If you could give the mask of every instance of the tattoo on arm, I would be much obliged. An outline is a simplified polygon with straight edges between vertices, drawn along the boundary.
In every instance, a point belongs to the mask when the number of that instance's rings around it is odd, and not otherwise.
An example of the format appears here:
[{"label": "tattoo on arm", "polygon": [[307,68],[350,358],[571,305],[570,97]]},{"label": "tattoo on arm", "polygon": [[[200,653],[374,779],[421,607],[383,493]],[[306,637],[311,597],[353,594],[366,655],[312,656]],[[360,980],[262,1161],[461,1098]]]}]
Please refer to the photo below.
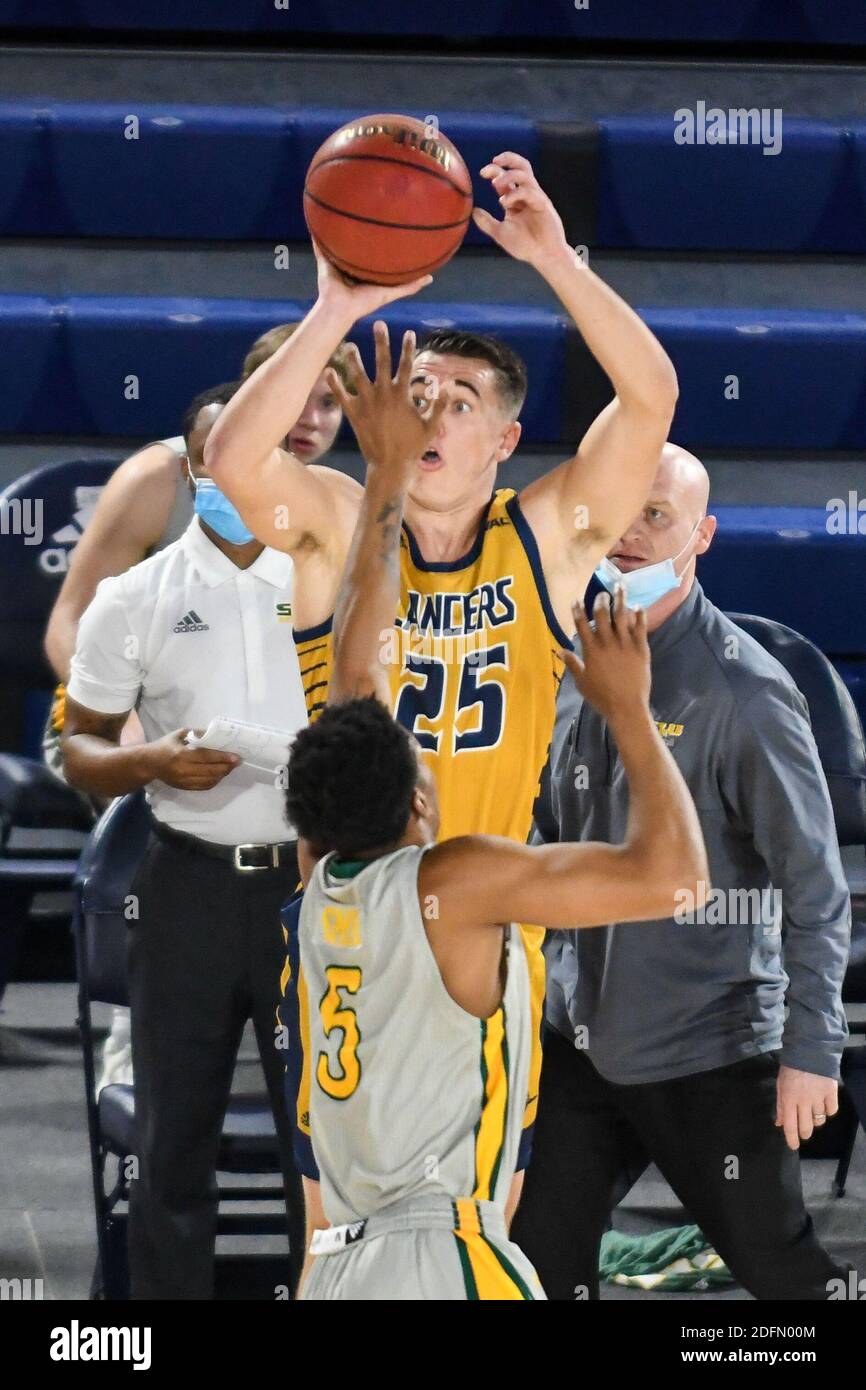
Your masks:
[{"label": "tattoo on arm", "polygon": [[380,556],[392,570],[397,562],[401,524],[400,518],[401,510],[399,498],[391,497],[384,502],[376,518],[380,533]]}]

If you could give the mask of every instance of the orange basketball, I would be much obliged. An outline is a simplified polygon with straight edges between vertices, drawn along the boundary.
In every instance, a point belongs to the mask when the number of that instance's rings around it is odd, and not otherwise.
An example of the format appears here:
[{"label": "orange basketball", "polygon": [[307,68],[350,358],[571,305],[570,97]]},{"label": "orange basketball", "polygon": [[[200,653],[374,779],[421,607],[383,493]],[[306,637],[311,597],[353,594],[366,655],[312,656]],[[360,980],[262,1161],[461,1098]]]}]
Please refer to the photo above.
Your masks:
[{"label": "orange basketball", "polygon": [[304,211],[309,230],[325,254],[339,270],[358,280],[388,285],[404,284],[439,268],[455,253],[465,234],[473,205],[471,178],[459,151],[443,134],[416,119],[391,113],[360,117],[335,131],[318,150],[308,169],[304,191]]}]

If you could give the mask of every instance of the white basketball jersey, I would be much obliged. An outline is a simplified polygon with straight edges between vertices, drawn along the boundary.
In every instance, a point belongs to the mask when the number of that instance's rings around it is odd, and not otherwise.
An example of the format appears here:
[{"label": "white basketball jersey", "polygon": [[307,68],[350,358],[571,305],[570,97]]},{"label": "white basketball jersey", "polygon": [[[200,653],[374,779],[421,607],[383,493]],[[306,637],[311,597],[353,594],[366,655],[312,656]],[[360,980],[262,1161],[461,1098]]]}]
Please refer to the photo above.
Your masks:
[{"label": "white basketball jersey", "polygon": [[526,1099],[531,1042],[529,979],[522,937],[514,925],[507,929],[507,979],[501,1007],[486,1021],[467,1013],[448,995],[427,937],[418,896],[418,872],[424,849],[407,847],[365,865],[351,877],[338,877],[330,870],[333,854],[319,861],[302,901],[298,930],[304,1080],[298,1110],[308,1122],[326,1216],[333,1225],[368,1216],[405,1197],[435,1193],[505,1203],[516,1165]]}]

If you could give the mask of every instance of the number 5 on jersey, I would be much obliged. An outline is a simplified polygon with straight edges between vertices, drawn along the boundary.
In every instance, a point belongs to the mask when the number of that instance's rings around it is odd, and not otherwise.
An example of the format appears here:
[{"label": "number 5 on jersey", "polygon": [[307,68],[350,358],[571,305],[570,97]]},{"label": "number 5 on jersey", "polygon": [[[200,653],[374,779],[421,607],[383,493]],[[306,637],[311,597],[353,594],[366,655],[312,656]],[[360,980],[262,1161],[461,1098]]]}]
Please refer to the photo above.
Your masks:
[{"label": "number 5 on jersey", "polygon": [[354,1008],[346,1004],[341,991],[356,996],[362,982],[362,970],[358,967],[330,965],[325,968],[329,986],[319,1003],[320,1015],[325,1035],[328,1039],[334,1030],[343,1033],[335,1058],[341,1070],[336,1076],[331,1070],[331,1058],[325,1050],[319,1053],[315,1078],[323,1092],[335,1100],[345,1100],[353,1094],[359,1083],[362,1068],[357,1053],[361,1037]]}]

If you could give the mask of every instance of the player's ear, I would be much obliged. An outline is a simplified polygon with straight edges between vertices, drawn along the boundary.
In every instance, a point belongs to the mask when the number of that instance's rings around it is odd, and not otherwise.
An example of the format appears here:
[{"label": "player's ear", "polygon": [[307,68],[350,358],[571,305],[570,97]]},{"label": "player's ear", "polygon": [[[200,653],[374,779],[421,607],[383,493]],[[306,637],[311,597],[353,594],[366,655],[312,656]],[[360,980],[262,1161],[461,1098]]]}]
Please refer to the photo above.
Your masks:
[{"label": "player's ear", "polygon": [[516,448],[522,433],[522,427],[519,421],[510,421],[502,437],[497,453],[497,461],[501,463],[510,457]]}]

